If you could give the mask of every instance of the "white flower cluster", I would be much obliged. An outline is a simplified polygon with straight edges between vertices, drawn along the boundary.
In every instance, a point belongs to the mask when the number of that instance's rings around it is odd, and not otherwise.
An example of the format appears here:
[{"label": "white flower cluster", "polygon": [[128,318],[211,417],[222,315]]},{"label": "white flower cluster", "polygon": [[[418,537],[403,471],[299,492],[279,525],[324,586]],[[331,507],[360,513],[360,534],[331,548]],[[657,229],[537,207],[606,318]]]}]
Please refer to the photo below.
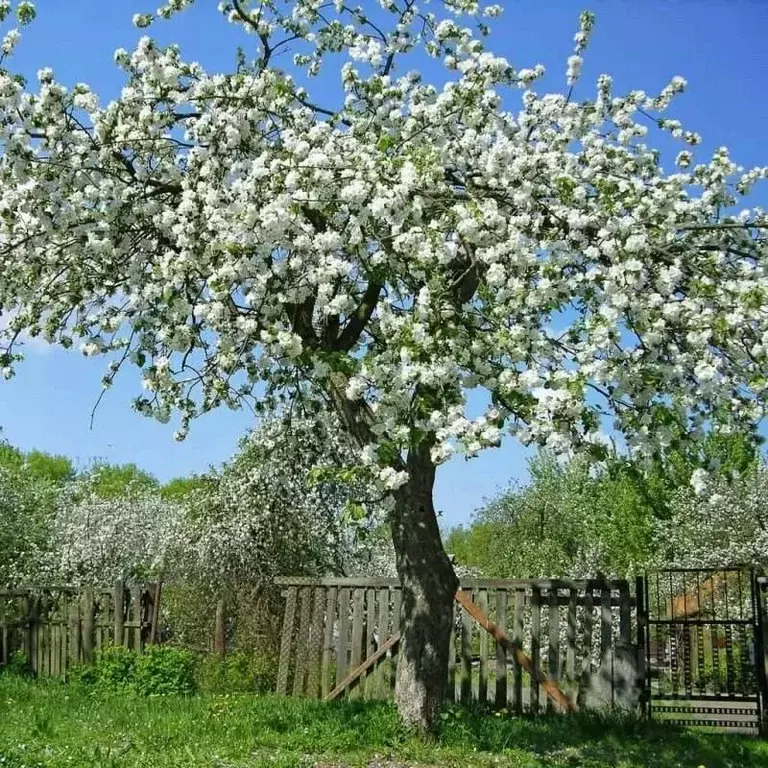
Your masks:
[{"label": "white flower cluster", "polygon": [[716,478],[706,481],[700,474],[695,480],[702,494],[692,494],[681,490],[672,502],[670,519],[657,521],[656,537],[659,565],[674,565],[684,567],[730,566],[739,565],[765,567],[768,562],[768,467],[761,463],[757,471],[731,481],[724,478]]},{"label": "white flower cluster", "polygon": [[[222,11],[261,40],[259,57],[230,74],[211,74],[147,37],[115,58],[128,79],[119,98],[103,107],[85,84],[66,89],[45,69],[34,92],[0,73],[0,312],[13,312],[11,327],[0,337],[0,368],[12,370],[22,333],[114,358],[105,386],[125,360],[142,367],[146,391],[135,403],[140,412],[163,420],[180,410],[182,438],[192,417],[221,405],[302,396],[308,389],[329,396],[361,448],[379,465],[381,485],[392,491],[406,483],[403,455],[425,441],[436,464],[460,449],[472,454],[510,434],[560,451],[590,441],[607,425],[624,434],[631,451],[642,454],[667,445],[675,424],[694,434],[715,423],[752,422],[765,415],[768,351],[767,216],[759,209],[735,210],[740,195],[766,174],[765,168],[744,172],[720,149],[709,162],[695,161],[688,149],[672,173],[665,172],[646,134],[655,123],[691,145],[698,137],[660,115],[686,84],[678,77],[655,98],[641,91],[615,96],[608,76],[600,77],[596,100],[573,102],[564,94],[538,95],[527,88],[543,69],[516,70],[452,16],[480,12],[477,2],[451,1],[447,19],[421,13],[414,4],[381,3],[393,23],[377,34],[364,15],[343,5],[319,13],[315,0],[295,0],[284,14],[269,2],[257,18],[244,3],[223,2]],[[314,65],[330,53],[344,55],[342,104],[321,105],[270,59],[281,34],[300,37]],[[443,59],[450,80],[439,89],[412,72],[394,78],[393,61],[418,45]],[[567,77],[575,81],[593,21],[584,15]],[[492,404],[478,419],[466,413],[467,391],[489,391]],[[520,110],[501,109],[503,91],[523,88]],[[158,15],[169,18],[189,2],[170,2]]]},{"label": "white flower cluster", "polygon": [[[0,0],[0,35],[0,72],[5,61],[12,53],[17,46],[21,38],[20,27],[26,26],[33,21],[36,15],[35,4],[27,0],[20,0],[16,2],[9,0]],[[2,28],[7,20],[19,26],[14,26],[3,33]]]}]

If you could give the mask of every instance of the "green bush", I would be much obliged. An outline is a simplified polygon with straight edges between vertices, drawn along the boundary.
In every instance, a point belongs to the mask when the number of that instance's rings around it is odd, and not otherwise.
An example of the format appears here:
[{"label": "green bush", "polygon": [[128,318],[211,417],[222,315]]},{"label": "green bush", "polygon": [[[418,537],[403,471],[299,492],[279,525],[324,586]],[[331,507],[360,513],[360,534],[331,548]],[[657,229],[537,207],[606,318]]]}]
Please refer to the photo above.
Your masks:
[{"label": "green bush", "polygon": [[187,695],[196,692],[196,657],[188,651],[171,647],[155,646],[148,647],[142,654],[122,647],[114,646],[98,651],[93,664],[79,668],[73,675],[74,679],[87,686],[93,686],[102,691],[113,692],[131,691],[144,696],[162,695],[166,694]]},{"label": "green bush", "polygon": [[0,667],[0,672],[9,675],[20,677],[26,677],[31,675],[31,668],[26,654],[19,649],[11,654],[6,665]]},{"label": "green bush", "polygon": [[223,658],[212,656],[206,657],[200,665],[198,675],[200,690],[212,693],[271,693],[275,690],[277,670],[277,659],[274,654],[268,651],[255,651],[253,652],[237,652]]},{"label": "green bush", "polygon": [[136,663],[133,683],[136,691],[142,695],[160,695],[173,694],[190,695],[196,691],[196,658],[191,652],[179,648],[160,646],[151,646],[138,656]]}]

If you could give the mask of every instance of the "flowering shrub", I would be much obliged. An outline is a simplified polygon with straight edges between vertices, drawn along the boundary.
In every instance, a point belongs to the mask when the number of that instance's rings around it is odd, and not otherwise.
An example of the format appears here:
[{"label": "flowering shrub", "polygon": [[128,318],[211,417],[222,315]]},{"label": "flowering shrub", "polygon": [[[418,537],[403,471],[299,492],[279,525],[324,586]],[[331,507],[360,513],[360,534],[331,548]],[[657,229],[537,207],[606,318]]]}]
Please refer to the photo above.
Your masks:
[{"label": "flowering shrub", "polygon": [[655,565],[669,564],[684,567],[728,566],[741,565],[764,567],[768,564],[768,467],[761,463],[755,471],[737,479],[715,478],[705,483],[700,494],[682,491],[675,496],[671,505],[671,518],[657,522],[655,533]]}]

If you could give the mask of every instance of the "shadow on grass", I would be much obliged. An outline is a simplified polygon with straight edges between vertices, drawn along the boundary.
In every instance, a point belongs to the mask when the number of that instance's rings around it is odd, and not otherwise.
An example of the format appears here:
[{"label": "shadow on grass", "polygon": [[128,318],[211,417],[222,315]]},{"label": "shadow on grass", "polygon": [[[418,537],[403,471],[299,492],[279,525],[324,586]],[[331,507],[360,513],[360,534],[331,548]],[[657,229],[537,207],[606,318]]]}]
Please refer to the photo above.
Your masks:
[{"label": "shadow on grass", "polygon": [[768,763],[768,743],[754,737],[718,732],[696,731],[658,722],[654,723],[633,715],[585,713],[570,715],[544,715],[537,717],[516,717],[492,713],[478,706],[449,707],[444,713],[438,739],[441,745],[448,747],[466,747],[470,745],[481,751],[496,753],[514,750],[532,753],[545,760],[540,765],[637,765],[662,768],[673,766],[705,766],[709,768],[764,768]]}]

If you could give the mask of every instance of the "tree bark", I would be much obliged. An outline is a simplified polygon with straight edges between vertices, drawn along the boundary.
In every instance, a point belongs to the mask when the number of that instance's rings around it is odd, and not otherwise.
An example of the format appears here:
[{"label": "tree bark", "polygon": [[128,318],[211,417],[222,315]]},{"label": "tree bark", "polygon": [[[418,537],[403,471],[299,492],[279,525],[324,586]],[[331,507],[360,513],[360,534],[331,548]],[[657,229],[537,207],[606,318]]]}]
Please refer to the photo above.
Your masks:
[{"label": "tree bark", "polygon": [[409,482],[395,493],[395,508],[392,520],[392,535],[402,592],[401,638],[397,669],[395,695],[398,711],[405,725],[424,731],[433,729],[445,696],[447,685],[450,635],[454,612],[453,601],[458,582],[449,559],[443,547],[432,498],[435,473],[427,446],[411,450],[407,463]]}]

